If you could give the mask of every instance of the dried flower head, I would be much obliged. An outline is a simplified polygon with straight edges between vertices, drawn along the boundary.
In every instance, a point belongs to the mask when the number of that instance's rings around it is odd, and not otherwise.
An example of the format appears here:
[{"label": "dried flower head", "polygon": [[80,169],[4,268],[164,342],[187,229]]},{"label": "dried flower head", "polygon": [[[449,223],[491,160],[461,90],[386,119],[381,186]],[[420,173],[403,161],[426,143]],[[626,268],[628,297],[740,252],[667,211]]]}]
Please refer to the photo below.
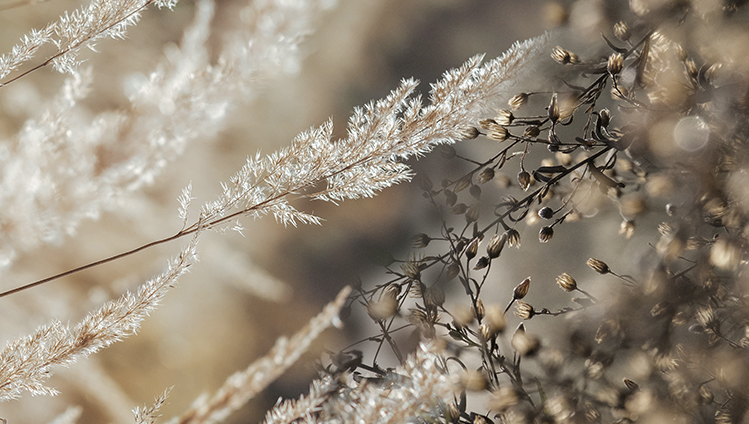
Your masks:
[{"label": "dried flower head", "polygon": [[615,53],[610,55],[607,61],[607,71],[612,75],[616,75],[620,73],[623,67],[623,55],[620,53]]},{"label": "dried flower head", "polygon": [[568,292],[571,292],[577,289],[577,284],[574,278],[567,273],[563,273],[557,277],[556,281],[560,288]]},{"label": "dried flower head", "polygon": [[495,172],[493,168],[485,168],[478,174],[477,178],[477,182],[481,184],[484,184],[490,181],[494,178],[495,174]]},{"label": "dried flower head", "polygon": [[540,134],[540,129],[538,126],[534,125],[530,125],[525,128],[524,133],[524,137],[533,139],[534,138],[538,137]]},{"label": "dried flower head", "polygon": [[469,260],[473,258],[477,255],[478,250],[479,240],[478,238],[474,238],[468,245],[465,250],[465,254],[466,256]]},{"label": "dried flower head", "polygon": [[624,235],[626,239],[630,239],[634,233],[635,228],[635,224],[634,221],[625,219],[621,222],[620,226],[619,233],[620,234]]},{"label": "dried flower head", "polygon": [[420,233],[415,235],[412,239],[412,244],[411,242],[412,247],[418,249],[427,247],[431,240],[431,239],[428,235],[423,233]]},{"label": "dried flower head", "polygon": [[521,188],[525,191],[527,191],[530,185],[531,181],[531,174],[524,170],[520,172],[519,172],[517,176],[517,180]]},{"label": "dried flower head", "polygon": [[610,272],[608,265],[604,262],[600,260],[593,258],[591,258],[587,260],[587,265],[592,269],[600,274],[606,274]]},{"label": "dried flower head", "polygon": [[559,46],[558,46],[553,49],[551,55],[552,59],[556,61],[561,64],[574,64],[579,62],[578,56],[574,53]]},{"label": "dried flower head", "polygon": [[517,110],[521,108],[526,105],[528,101],[529,95],[528,93],[518,93],[511,98],[508,102],[508,104],[512,110]]},{"label": "dried flower head", "polygon": [[535,354],[540,347],[539,339],[526,333],[524,325],[521,323],[511,338],[511,346],[519,356],[531,356]]},{"label": "dried flower head", "polygon": [[532,305],[522,301],[518,301],[516,305],[516,309],[515,314],[518,318],[525,320],[530,320],[536,313]]},{"label": "dried flower head", "polygon": [[497,305],[491,305],[486,308],[485,322],[495,334],[501,333],[506,327],[506,322],[504,313],[501,307]]},{"label": "dried flower head", "polygon": [[505,109],[499,109],[495,118],[494,119],[498,124],[504,126],[512,124],[514,117],[513,113],[509,110]]},{"label": "dried flower head", "polygon": [[622,21],[618,21],[614,26],[614,33],[616,37],[620,40],[625,42],[629,40],[631,36],[631,31],[628,25]]},{"label": "dried flower head", "polygon": [[539,240],[540,242],[545,243],[551,240],[554,234],[554,229],[550,226],[543,226],[539,232]]},{"label": "dried flower head", "polygon": [[541,218],[546,220],[551,219],[554,215],[554,210],[549,207],[542,207],[538,212],[538,216]]},{"label": "dried flower head", "polygon": [[523,299],[528,293],[531,281],[531,277],[527,277],[519,284],[513,289],[513,299],[516,300]]},{"label": "dried flower head", "polygon": [[501,235],[495,234],[489,241],[487,245],[487,254],[490,259],[493,259],[499,257],[507,240],[507,234],[506,232]]},{"label": "dried flower head", "polygon": [[507,242],[510,247],[514,247],[519,248],[521,247],[521,238],[519,233],[516,229],[512,228],[508,230],[507,230],[505,234],[507,234]]},{"label": "dried flower head", "polygon": [[497,413],[502,413],[512,406],[516,405],[520,399],[516,390],[511,387],[505,386],[493,392],[488,402],[487,407]]},{"label": "dried flower head", "polygon": [[478,322],[482,321],[485,314],[485,310],[483,302],[481,299],[477,299],[476,301],[473,309],[474,317]]}]

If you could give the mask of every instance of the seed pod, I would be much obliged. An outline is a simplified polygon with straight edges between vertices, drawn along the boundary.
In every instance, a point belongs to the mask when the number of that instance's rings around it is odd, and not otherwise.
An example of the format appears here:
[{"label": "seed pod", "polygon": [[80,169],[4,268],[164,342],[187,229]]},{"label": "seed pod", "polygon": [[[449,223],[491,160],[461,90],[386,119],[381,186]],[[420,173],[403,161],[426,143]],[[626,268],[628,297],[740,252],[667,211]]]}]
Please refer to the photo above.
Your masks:
[{"label": "seed pod", "polygon": [[631,32],[629,26],[625,22],[621,21],[614,24],[614,35],[620,40],[625,42],[629,40],[631,36]]},{"label": "seed pod", "polygon": [[473,269],[478,271],[487,267],[490,261],[490,260],[487,256],[484,256],[480,257]]},{"label": "seed pod", "polygon": [[539,340],[535,337],[526,333],[524,326],[521,323],[522,329],[520,326],[513,335],[511,339],[511,345],[519,356],[531,356],[537,352],[540,346]]},{"label": "seed pod", "polygon": [[526,302],[518,301],[516,306],[516,310],[515,315],[519,318],[525,320],[529,320],[534,316],[536,312],[532,306]]},{"label": "seed pod", "polygon": [[608,57],[607,66],[607,71],[612,75],[617,75],[622,70],[623,66],[623,55],[620,53],[615,53]]},{"label": "seed pod", "polygon": [[513,110],[517,110],[521,108],[526,105],[528,100],[529,94],[527,93],[518,93],[511,98],[508,102],[508,104]]},{"label": "seed pod", "polygon": [[490,181],[494,178],[495,174],[495,172],[493,168],[485,168],[479,173],[477,178],[477,182],[481,184],[484,184]]},{"label": "seed pod", "polygon": [[521,238],[519,232],[513,228],[507,230],[505,234],[507,235],[507,242],[510,247],[514,247],[519,248],[521,247]]},{"label": "seed pod", "polygon": [[624,219],[621,223],[620,225],[619,234],[620,234],[624,235],[626,239],[627,239],[631,238],[634,232],[635,228],[635,226],[634,221]]},{"label": "seed pod", "polygon": [[428,235],[423,233],[420,233],[415,235],[412,239],[412,247],[418,249],[427,247],[431,240],[431,239]]},{"label": "seed pod", "polygon": [[449,281],[453,279],[458,275],[460,271],[460,266],[456,263],[452,262],[447,266],[446,271],[446,280]]},{"label": "seed pod", "polygon": [[479,205],[475,204],[468,208],[465,213],[464,218],[466,219],[467,223],[470,223],[478,221],[480,214],[480,210]]},{"label": "seed pod", "polygon": [[560,116],[560,110],[558,102],[558,98],[557,93],[554,93],[551,98],[550,103],[548,107],[548,116],[552,123],[556,123]]},{"label": "seed pod", "polygon": [[504,141],[508,139],[510,134],[506,128],[500,125],[497,125],[488,130],[487,137],[490,139],[500,142]]},{"label": "seed pod", "polygon": [[513,293],[513,299],[518,300],[523,298],[527,295],[531,281],[531,277],[528,277],[519,284],[514,288]]},{"label": "seed pod", "polygon": [[530,138],[534,138],[538,136],[540,133],[540,128],[537,126],[534,125],[526,127],[526,128],[524,132],[524,137]]},{"label": "seed pod", "polygon": [[550,241],[554,234],[554,231],[552,227],[548,226],[543,226],[545,227],[542,227],[539,233],[539,241],[543,243]]},{"label": "seed pod", "polygon": [[551,54],[552,59],[556,61],[561,64],[574,64],[580,61],[577,55],[557,45],[553,50]]},{"label": "seed pod", "polygon": [[485,314],[485,310],[482,299],[477,299],[474,310],[473,311],[475,319],[480,322],[483,318]]},{"label": "seed pod", "polygon": [[519,172],[517,176],[517,179],[520,186],[524,191],[528,191],[527,190],[530,185],[531,175],[527,171],[523,170],[523,171]]},{"label": "seed pod", "polygon": [[600,260],[594,258],[590,258],[586,263],[589,267],[600,274],[606,274],[610,272],[610,269],[606,263]]},{"label": "seed pod", "polygon": [[468,246],[465,251],[465,255],[469,260],[475,257],[477,253],[478,249],[479,240],[477,239],[473,239]]},{"label": "seed pod", "polygon": [[577,289],[577,284],[573,277],[566,273],[563,273],[556,278],[557,283],[564,291],[571,292]]},{"label": "seed pod", "polygon": [[475,127],[469,127],[461,132],[464,139],[469,140],[475,139],[476,138],[481,134],[479,130]]},{"label": "seed pod", "polygon": [[504,246],[507,240],[507,234],[506,232],[501,235],[495,234],[489,241],[487,248],[487,253],[489,258],[492,259],[499,257]]},{"label": "seed pod", "polygon": [[547,220],[552,218],[554,214],[554,210],[549,207],[542,207],[538,212],[538,216],[543,219]]},{"label": "seed pod", "polygon": [[500,125],[510,125],[514,119],[514,116],[511,111],[510,111],[506,109],[499,109],[497,115],[494,120]]}]

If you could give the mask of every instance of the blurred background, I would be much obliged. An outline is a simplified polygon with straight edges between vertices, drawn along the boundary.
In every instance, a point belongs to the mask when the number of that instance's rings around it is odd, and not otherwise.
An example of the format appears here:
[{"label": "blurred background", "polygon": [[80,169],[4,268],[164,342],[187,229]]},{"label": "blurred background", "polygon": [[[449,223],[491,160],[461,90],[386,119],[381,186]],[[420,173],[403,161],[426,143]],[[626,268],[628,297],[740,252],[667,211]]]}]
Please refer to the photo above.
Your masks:
[{"label": "blurred background", "polygon": [[[386,280],[382,261],[390,256],[406,258],[413,233],[434,233],[439,220],[415,183],[389,188],[375,198],[344,202],[339,206],[317,202],[298,206],[325,219],[323,226],[284,227],[270,219],[243,223],[245,238],[235,233],[205,234],[199,247],[201,260],[143,326],[139,334],[67,369],[55,368],[50,384],[63,392],[55,398],[23,396],[20,400],[0,406],[0,415],[12,422],[44,422],[74,404],[85,407],[80,422],[131,422],[130,408],[151,403],[166,387],[174,387],[161,413],[165,420],[184,411],[200,393],[215,391],[230,374],[265,354],[279,336],[289,335],[307,323],[344,286],[360,279],[367,286]],[[579,37],[597,36],[611,27],[603,0],[551,2],[540,0],[341,0],[302,46],[305,58],[297,75],[260,82],[257,97],[231,111],[231,122],[217,139],[192,143],[178,162],[170,165],[153,186],[123,199],[116,209],[84,224],[74,236],[55,246],[46,246],[26,254],[4,273],[4,286],[10,287],[50,275],[173,234],[181,227],[176,213],[179,191],[192,181],[195,207],[219,194],[219,181],[225,181],[256,151],[267,153],[290,143],[295,135],[332,117],[338,137],[343,136],[352,108],[386,96],[405,76],[419,78],[424,95],[445,70],[456,67],[475,54],[497,57],[515,42],[573,22]],[[4,319],[2,338],[7,341],[54,317],[73,323],[107,299],[119,296],[162,270],[167,259],[187,241],[182,239],[1,301]],[[116,109],[124,104],[123,82],[134,73],[147,73],[159,62],[167,45],[178,42],[195,9],[192,1],[182,0],[173,11],[149,9],[125,41],[101,41],[98,54],[84,53],[86,65],[94,67],[96,79],[86,104],[92,110]],[[559,265],[546,260],[558,246],[581,246],[568,252],[580,266],[597,246],[582,242],[597,235],[573,224],[562,228],[559,244],[538,245],[538,251],[508,258],[496,287],[498,302],[506,302],[508,291],[530,273],[545,285],[531,289],[531,296],[542,296],[543,287],[550,287],[570,256],[556,255]],[[50,69],[42,69],[0,92],[0,133],[7,144],[33,110],[23,106],[55,92],[64,78]],[[37,28],[82,4],[67,0],[52,0],[0,11],[0,51],[6,51],[31,28]],[[258,421],[279,397],[298,397],[316,375],[311,361],[321,356],[318,349],[227,422]],[[223,28],[231,28],[244,1],[219,0],[214,21],[214,41],[220,40]],[[459,175],[456,162],[446,162],[434,154],[412,164],[438,182],[442,171]],[[339,347],[363,335],[357,320],[349,320],[342,332],[330,332],[322,345]],[[536,244],[537,227],[524,233],[524,247]],[[616,218],[600,231],[613,236],[619,228]]]}]

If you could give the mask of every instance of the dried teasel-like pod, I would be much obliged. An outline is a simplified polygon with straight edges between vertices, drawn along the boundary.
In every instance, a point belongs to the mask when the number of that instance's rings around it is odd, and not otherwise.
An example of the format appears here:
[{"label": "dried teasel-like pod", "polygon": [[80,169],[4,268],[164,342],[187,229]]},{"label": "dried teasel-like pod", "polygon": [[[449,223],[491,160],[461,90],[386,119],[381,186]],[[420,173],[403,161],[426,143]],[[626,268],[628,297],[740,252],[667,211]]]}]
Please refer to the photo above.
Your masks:
[{"label": "dried teasel-like pod", "polygon": [[509,125],[513,122],[514,118],[513,114],[510,110],[504,109],[499,109],[497,115],[494,119],[498,124],[504,126]]},{"label": "dried teasel-like pod", "polygon": [[512,228],[504,232],[507,236],[507,242],[510,247],[515,247],[519,249],[521,246],[521,238],[520,234],[516,229]]}]

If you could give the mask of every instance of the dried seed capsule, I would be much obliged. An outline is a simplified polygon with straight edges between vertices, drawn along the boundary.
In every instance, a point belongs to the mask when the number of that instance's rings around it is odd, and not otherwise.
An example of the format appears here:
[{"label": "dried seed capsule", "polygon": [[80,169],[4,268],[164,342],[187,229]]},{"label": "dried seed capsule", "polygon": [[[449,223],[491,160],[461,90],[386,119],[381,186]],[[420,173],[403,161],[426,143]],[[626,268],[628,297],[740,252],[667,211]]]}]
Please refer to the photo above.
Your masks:
[{"label": "dried seed capsule", "polygon": [[451,213],[458,215],[464,214],[467,211],[468,207],[466,204],[462,203],[458,203],[451,208]]},{"label": "dried seed capsule", "polygon": [[529,94],[527,93],[518,93],[511,98],[508,102],[508,104],[513,110],[517,110],[526,105],[528,100]]},{"label": "dried seed capsule", "polygon": [[557,283],[564,291],[571,292],[577,289],[577,284],[574,278],[567,273],[563,273],[556,278]]},{"label": "dried seed capsule", "polygon": [[492,119],[485,119],[479,121],[479,126],[480,124],[481,128],[488,131],[494,127],[498,126],[497,122]]},{"label": "dried seed capsule", "polygon": [[548,116],[552,123],[556,123],[560,116],[560,110],[558,102],[558,98],[557,93],[554,93],[551,98],[550,103],[548,107]]},{"label": "dried seed capsule", "polygon": [[480,208],[478,204],[475,204],[468,208],[466,212],[465,213],[464,217],[468,223],[470,223],[478,221],[480,214]]},{"label": "dried seed capsule", "polygon": [[532,318],[536,313],[533,307],[529,304],[525,302],[518,301],[516,306],[516,310],[515,315],[519,318],[524,320],[528,320]]},{"label": "dried seed capsule", "polygon": [[574,64],[580,61],[577,55],[557,45],[553,50],[551,54],[552,59],[556,61],[561,64]]},{"label": "dried seed capsule", "polygon": [[521,247],[521,238],[519,232],[513,228],[508,230],[507,230],[505,234],[507,234],[507,242],[510,247],[514,247],[519,248]]},{"label": "dried seed capsule", "polygon": [[485,310],[482,299],[477,299],[475,306],[473,310],[475,319],[480,322],[483,318],[485,314]]},{"label": "dried seed capsule", "polygon": [[478,249],[479,240],[477,239],[473,239],[468,246],[465,251],[465,255],[469,260],[475,257],[477,253]]},{"label": "dried seed capsule", "polygon": [[485,184],[485,183],[490,181],[494,178],[495,174],[495,172],[493,168],[484,168],[479,174],[477,178],[477,182],[481,184]]},{"label": "dried seed capsule", "polygon": [[460,272],[460,268],[458,264],[453,262],[448,265],[446,269],[446,280],[449,281],[455,278]]},{"label": "dried seed capsule", "polygon": [[591,258],[587,260],[587,265],[595,271],[602,275],[610,272],[610,269],[606,263],[600,260],[593,258]]},{"label": "dried seed capsule", "polygon": [[607,66],[607,70],[611,75],[615,75],[622,71],[623,65],[623,55],[620,53],[615,53],[608,57]]},{"label": "dried seed capsule", "polygon": [[631,36],[631,32],[629,26],[625,22],[621,21],[614,24],[614,35],[620,40],[625,42],[629,40]]},{"label": "dried seed capsule", "polygon": [[531,277],[528,277],[519,284],[514,288],[513,293],[513,299],[518,300],[523,298],[527,295],[531,281]]},{"label": "dried seed capsule", "polygon": [[530,173],[526,172],[528,171],[522,170],[524,171],[519,172],[517,176],[517,179],[519,184],[524,191],[526,191],[530,185],[531,177]]},{"label": "dried seed capsule", "polygon": [[522,329],[519,327],[513,335],[511,341],[511,345],[519,356],[530,356],[536,353],[540,346],[539,340],[535,337],[526,333],[523,325]]},{"label": "dried seed capsule", "polygon": [[490,139],[500,142],[504,141],[508,139],[510,134],[506,128],[500,125],[497,125],[488,130],[487,137]]},{"label": "dried seed capsule", "polygon": [[543,243],[550,241],[554,234],[554,231],[552,227],[548,226],[543,226],[545,227],[542,227],[539,233],[539,241]]},{"label": "dried seed capsule", "polygon": [[552,218],[554,214],[554,210],[549,207],[542,207],[538,212],[538,216],[543,219],[547,220]]},{"label": "dried seed capsule", "polygon": [[532,125],[534,126],[529,126],[525,128],[524,133],[524,137],[529,138],[533,138],[537,137],[540,133],[540,129],[538,126]]},{"label": "dried seed capsule", "polygon": [[479,130],[475,127],[469,127],[461,132],[464,139],[469,140],[475,139],[476,138],[481,134]]},{"label": "dried seed capsule", "polygon": [[431,240],[431,239],[428,235],[423,233],[420,233],[415,235],[412,239],[412,247],[417,249],[427,247]]},{"label": "dried seed capsule", "polygon": [[480,257],[473,269],[478,271],[487,267],[490,261],[490,260],[487,256],[484,256]]},{"label": "dried seed capsule", "polygon": [[487,246],[487,253],[489,258],[492,259],[499,257],[504,246],[507,240],[507,233],[503,233],[502,235],[495,234],[490,240]]},{"label": "dried seed capsule", "polygon": [[623,220],[620,225],[619,234],[620,234],[624,235],[627,239],[631,238],[634,232],[635,228],[635,226],[634,221],[628,220]]},{"label": "dried seed capsule", "polygon": [[513,114],[510,110],[504,109],[499,109],[498,112],[497,116],[494,118],[496,122],[500,125],[510,125],[514,119],[514,115]]},{"label": "dried seed capsule", "polygon": [[485,319],[486,317],[486,323],[495,335],[496,334],[500,333],[505,329],[506,325],[505,317],[503,311],[499,306],[495,305],[490,305],[486,310]]}]

